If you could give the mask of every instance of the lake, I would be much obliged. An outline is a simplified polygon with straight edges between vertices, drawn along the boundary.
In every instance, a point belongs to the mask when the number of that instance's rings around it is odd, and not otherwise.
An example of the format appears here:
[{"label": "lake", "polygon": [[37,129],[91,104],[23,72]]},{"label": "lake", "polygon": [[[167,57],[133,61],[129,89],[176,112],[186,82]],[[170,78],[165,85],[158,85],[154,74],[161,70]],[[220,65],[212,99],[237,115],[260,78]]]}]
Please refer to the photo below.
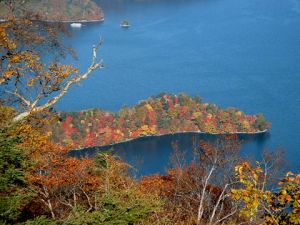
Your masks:
[{"label": "lake", "polygon": [[[252,153],[258,157],[264,148],[273,150],[279,146],[286,150],[286,157],[292,170],[299,171],[300,159],[300,6],[300,0],[185,0],[122,1],[100,0],[99,3],[103,8],[105,15],[105,22],[86,24],[81,29],[73,30],[74,37],[67,42],[76,49],[79,59],[78,63],[71,61],[83,71],[90,63],[92,44],[97,42],[102,35],[104,43],[99,52],[105,63],[105,69],[95,72],[78,86],[72,88],[58,104],[58,110],[71,111],[94,108],[116,111],[123,105],[131,106],[148,97],[163,92],[176,94],[182,92],[203,97],[204,102],[212,102],[222,107],[234,106],[249,114],[262,112],[273,125],[266,137],[252,138],[243,145],[243,152]],[[143,174],[163,172],[168,163],[169,155],[172,150],[171,142],[178,139],[184,149],[191,149],[191,134],[150,138],[144,138],[114,147],[130,163],[134,163]],[[128,29],[120,28],[120,22],[126,18],[132,26]],[[143,161],[144,165],[139,166],[139,161]]]},{"label": "lake", "polygon": [[[156,173],[165,173],[168,168],[172,166],[171,159],[174,154],[175,145],[184,155],[184,159],[180,160],[185,163],[193,159],[193,146],[199,144],[199,142],[203,140],[213,142],[220,138],[220,135],[219,135],[184,133],[182,134],[166,135],[158,137],[142,137],[132,141],[111,146],[87,148],[79,151],[75,150],[71,151],[71,156],[84,157],[86,156],[92,158],[96,155],[99,150],[104,151],[110,151],[128,163],[133,167],[131,171],[133,175],[139,177],[143,175],[148,175]],[[240,152],[241,157],[253,160],[261,158],[264,149],[263,147],[266,140],[270,137],[268,133],[262,133],[264,134],[248,135],[239,135],[239,141],[242,142]]]}]

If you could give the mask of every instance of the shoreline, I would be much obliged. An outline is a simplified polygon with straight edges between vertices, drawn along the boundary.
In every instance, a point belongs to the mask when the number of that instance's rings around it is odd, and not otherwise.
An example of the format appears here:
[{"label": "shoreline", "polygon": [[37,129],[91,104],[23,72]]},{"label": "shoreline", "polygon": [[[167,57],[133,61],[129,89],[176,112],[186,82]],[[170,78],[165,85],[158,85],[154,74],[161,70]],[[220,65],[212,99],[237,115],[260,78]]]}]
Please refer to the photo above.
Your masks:
[{"label": "shoreline", "polygon": [[56,20],[32,20],[34,21],[38,21],[52,23],[88,23],[103,22],[104,20],[104,16],[103,18],[95,20],[60,20],[62,21]]},{"label": "shoreline", "polygon": [[[31,19],[31,21],[45,22],[48,23],[90,23],[103,22],[105,20],[103,16],[101,19],[93,20],[45,20],[39,19],[41,20],[35,19]],[[6,22],[9,20],[1,19],[0,18],[0,23],[2,22]]]},{"label": "shoreline", "polygon": [[189,133],[194,134],[198,134],[217,135],[233,135],[235,134],[240,135],[238,134],[251,135],[267,133],[269,129],[265,129],[265,130],[253,132],[240,132],[222,133],[210,133],[199,131],[183,131],[171,133],[164,134],[150,135],[140,136],[136,138],[132,138],[121,141],[111,144],[105,145],[93,146],[75,149],[69,150],[72,151],[81,151],[85,149],[92,148],[100,148],[112,146],[125,143],[147,137],[158,137],[170,135],[183,134]]}]

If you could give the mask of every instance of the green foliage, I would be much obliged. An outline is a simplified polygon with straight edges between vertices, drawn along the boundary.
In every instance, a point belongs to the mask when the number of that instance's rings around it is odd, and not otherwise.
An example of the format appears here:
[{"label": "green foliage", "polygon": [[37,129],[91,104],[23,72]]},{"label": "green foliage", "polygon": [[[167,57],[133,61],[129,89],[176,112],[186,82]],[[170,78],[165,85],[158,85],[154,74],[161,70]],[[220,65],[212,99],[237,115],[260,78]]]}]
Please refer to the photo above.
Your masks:
[{"label": "green foliage", "polygon": [[109,156],[109,152],[105,152],[99,151],[94,159],[95,165],[99,171],[101,171],[107,169],[109,165],[108,166],[109,162],[108,157]]},{"label": "green foliage", "polygon": [[255,128],[259,130],[262,130],[267,129],[265,128],[269,126],[269,122],[266,119],[263,114],[258,114],[255,122],[253,126]]},{"label": "green foliage", "polygon": [[22,150],[16,146],[19,142],[19,137],[10,137],[6,129],[0,129],[0,222],[5,223],[10,223],[18,218],[19,214],[19,209],[23,202],[23,200],[29,197],[28,193],[24,189],[26,185],[24,175],[25,177],[25,171],[28,167],[28,160]]},{"label": "green foliage", "polygon": [[[130,196],[134,196],[134,193],[125,193],[121,191],[114,196],[105,196],[100,202],[102,203],[99,209],[92,212],[88,212],[80,207],[73,211],[71,215],[61,224],[70,225],[93,224],[114,225],[118,225],[137,224],[137,223],[147,219],[150,213],[151,213],[155,210],[155,206],[145,200],[135,199],[131,199]],[[123,196],[128,196],[127,201],[121,201]]]},{"label": "green foliage", "polygon": [[33,219],[34,220],[29,220],[22,224],[27,225],[57,225],[58,223],[59,222],[48,218],[45,216],[39,216]]}]

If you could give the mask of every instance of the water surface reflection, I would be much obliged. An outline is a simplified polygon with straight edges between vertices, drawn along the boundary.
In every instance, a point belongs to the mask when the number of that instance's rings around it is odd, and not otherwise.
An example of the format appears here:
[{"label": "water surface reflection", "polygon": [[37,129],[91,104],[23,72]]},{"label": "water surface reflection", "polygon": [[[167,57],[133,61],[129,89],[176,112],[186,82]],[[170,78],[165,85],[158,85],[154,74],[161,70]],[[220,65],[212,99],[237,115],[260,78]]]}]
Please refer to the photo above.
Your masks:
[{"label": "water surface reflection", "polygon": [[[70,153],[78,157],[86,156],[93,158],[98,151],[103,151],[112,150],[114,154],[120,157],[134,167],[137,176],[153,174],[154,173],[165,173],[166,169],[170,164],[170,157],[173,152],[173,144],[176,143],[179,149],[185,152],[185,156],[188,161],[192,159],[192,152],[193,142],[198,142],[202,140],[211,141],[215,141],[221,136],[219,135],[198,134],[190,133],[168,135],[157,137],[142,137],[132,141],[111,146],[89,148],[81,150],[75,150]],[[260,160],[261,154],[265,147],[265,142],[270,136],[269,132],[264,134],[248,135],[239,135],[238,138],[242,142],[241,149],[241,156]]]}]

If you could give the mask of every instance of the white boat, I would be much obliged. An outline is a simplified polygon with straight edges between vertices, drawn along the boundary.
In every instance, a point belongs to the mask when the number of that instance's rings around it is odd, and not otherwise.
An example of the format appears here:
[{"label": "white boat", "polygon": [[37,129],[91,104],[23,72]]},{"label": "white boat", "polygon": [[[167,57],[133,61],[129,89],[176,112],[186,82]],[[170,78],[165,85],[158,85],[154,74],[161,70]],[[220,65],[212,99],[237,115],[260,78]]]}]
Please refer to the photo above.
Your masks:
[{"label": "white boat", "polygon": [[82,26],[82,24],[80,23],[71,23],[70,26],[74,28],[81,28]]}]

